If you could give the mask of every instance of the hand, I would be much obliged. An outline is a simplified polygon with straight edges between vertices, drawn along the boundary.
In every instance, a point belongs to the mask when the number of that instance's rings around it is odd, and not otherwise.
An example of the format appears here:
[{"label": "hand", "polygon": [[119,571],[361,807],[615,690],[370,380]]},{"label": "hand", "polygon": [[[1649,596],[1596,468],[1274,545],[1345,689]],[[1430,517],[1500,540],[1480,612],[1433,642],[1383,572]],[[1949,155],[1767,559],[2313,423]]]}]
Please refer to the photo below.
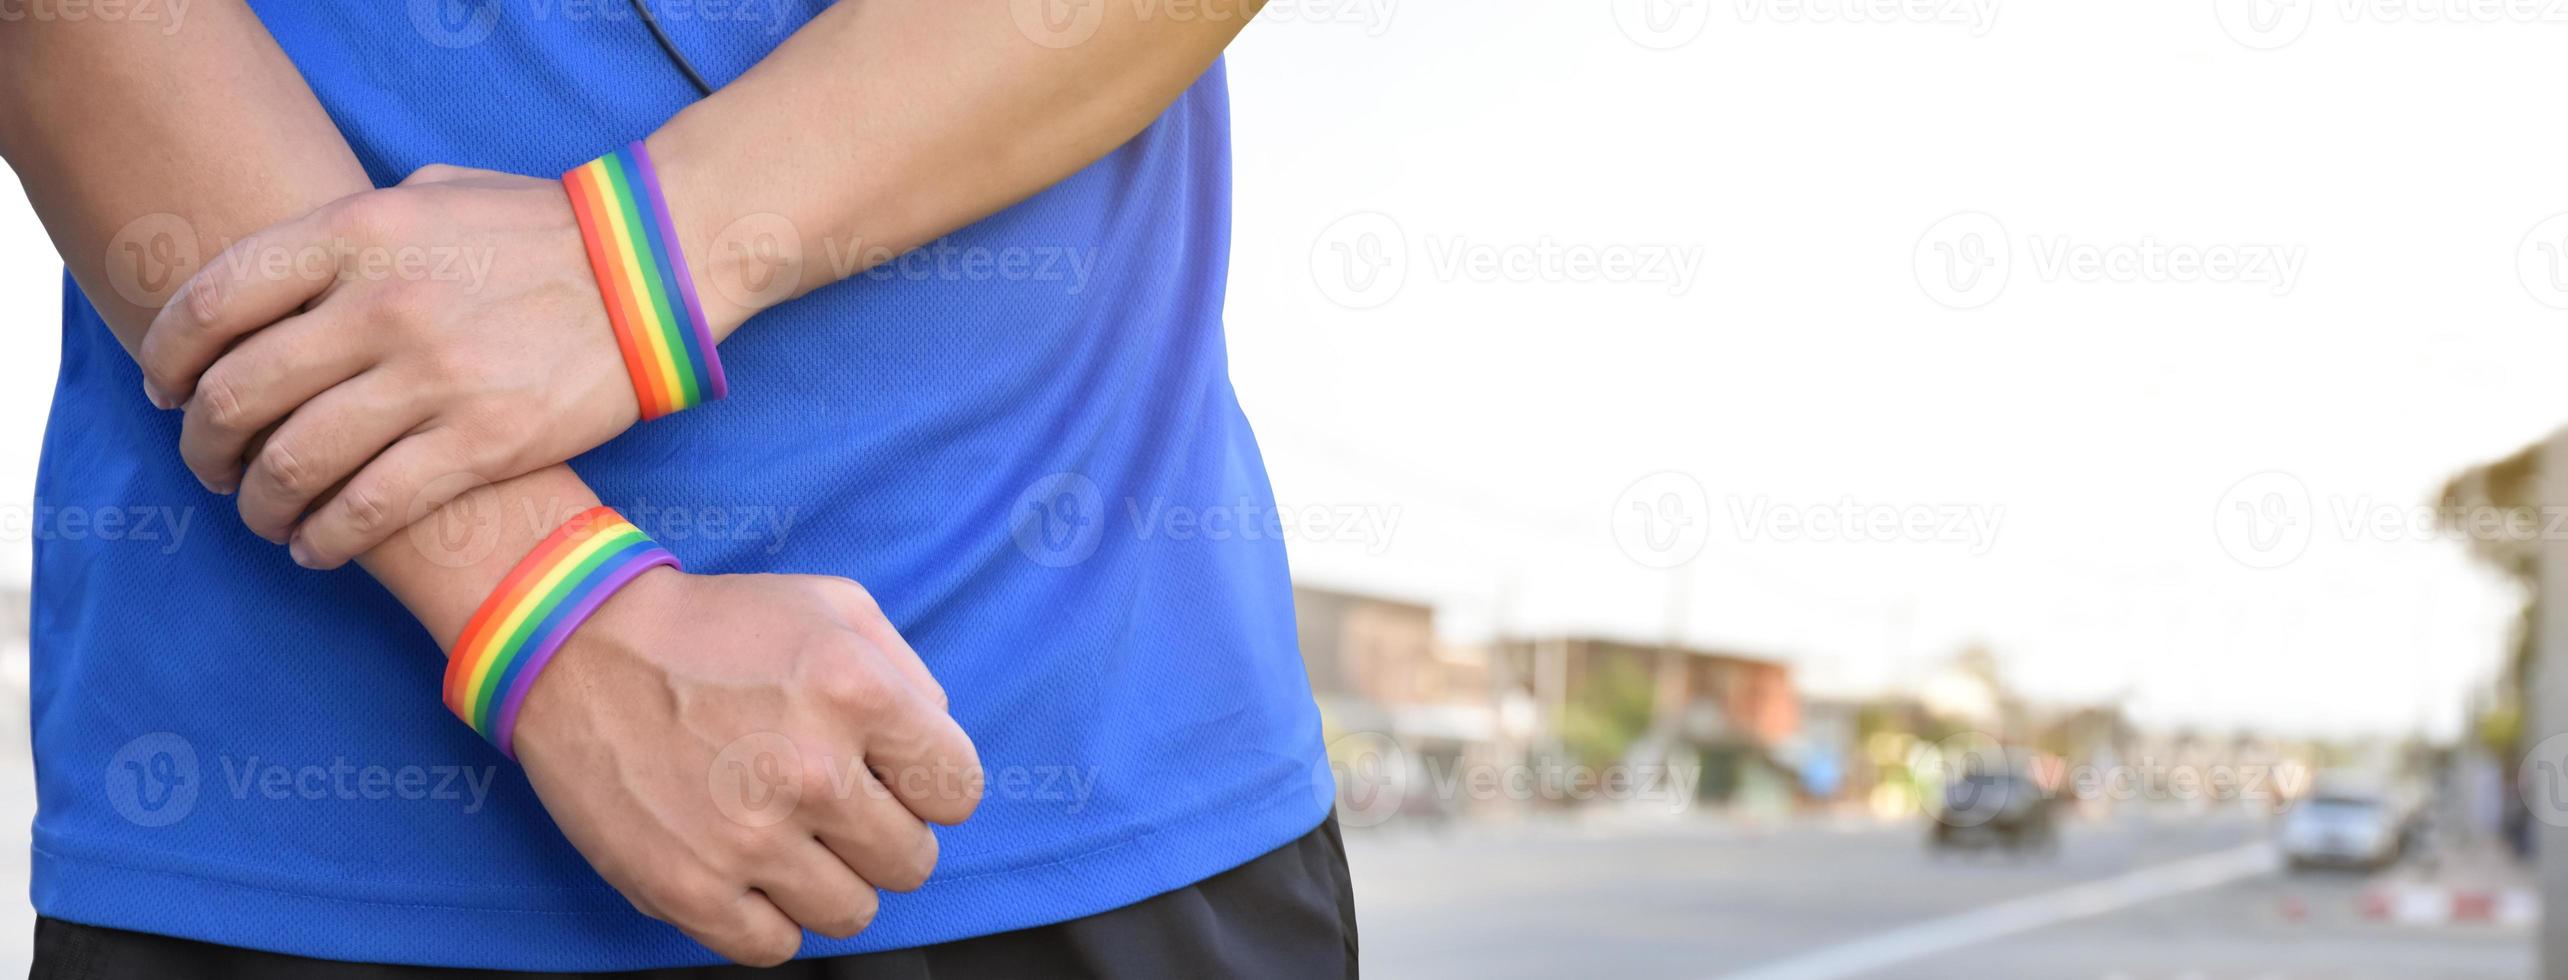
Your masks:
[{"label": "hand", "polygon": [[942,689],[861,588],[846,579],[794,575],[697,576],[660,568],[635,579],[578,630],[532,686],[519,721],[514,745],[536,792],[570,841],[634,906],[740,964],[771,965],[792,958],[804,928],[839,939],[863,930],[876,912],[876,888],[907,892],[925,882],[937,858],[937,841],[923,820],[953,825],[972,813],[981,793],[981,774],[973,745],[948,714]]},{"label": "hand", "polygon": [[250,529],[273,542],[292,540],[295,560],[312,568],[336,568],[478,482],[504,480],[570,458],[610,439],[639,420],[639,408],[565,192],[555,180],[431,165],[393,188],[358,193],[240,241],[200,269],[159,313],[140,344],[138,356],[154,404],[187,409],[179,447],[186,464],[211,490],[239,493],[239,511]]}]

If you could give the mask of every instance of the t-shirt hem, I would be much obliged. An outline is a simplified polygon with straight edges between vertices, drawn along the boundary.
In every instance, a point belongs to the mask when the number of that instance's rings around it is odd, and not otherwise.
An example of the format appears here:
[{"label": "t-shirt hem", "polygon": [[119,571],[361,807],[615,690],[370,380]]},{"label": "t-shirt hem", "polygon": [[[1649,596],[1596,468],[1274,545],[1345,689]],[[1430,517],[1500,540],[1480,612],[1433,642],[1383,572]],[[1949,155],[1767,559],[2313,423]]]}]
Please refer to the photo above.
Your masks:
[{"label": "t-shirt hem", "polygon": [[[524,890],[475,902],[429,903],[351,899],[199,872],[139,865],[39,830],[33,851],[31,894],[38,913],[67,921],[320,959],[419,966],[558,972],[624,971],[719,964],[723,960],[672,928],[629,911],[587,907],[531,908]],[[834,940],[807,933],[798,960],[900,949],[1053,924],[1119,908],[1208,879],[1293,841],[1321,823],[1332,801],[1312,788],[1287,785],[1250,808],[1196,814],[1184,822],[1143,828],[1097,849],[1040,864],[983,871],[904,894],[888,894],[873,926],[855,938]]]}]

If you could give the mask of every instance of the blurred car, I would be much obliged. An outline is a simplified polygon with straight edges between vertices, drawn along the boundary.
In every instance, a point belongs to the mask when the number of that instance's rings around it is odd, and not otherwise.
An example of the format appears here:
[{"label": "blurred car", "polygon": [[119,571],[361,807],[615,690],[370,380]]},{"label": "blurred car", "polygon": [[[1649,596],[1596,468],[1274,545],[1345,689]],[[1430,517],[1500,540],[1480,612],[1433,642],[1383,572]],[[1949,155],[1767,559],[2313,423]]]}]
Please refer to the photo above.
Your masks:
[{"label": "blurred car", "polygon": [[1939,849],[1958,848],[2002,847],[2013,851],[2052,850],[2057,843],[2055,803],[2032,778],[2021,772],[1971,772],[1953,779],[1945,788],[1943,800],[1930,833],[1930,843]]},{"label": "blurred car", "polygon": [[2335,791],[2318,793],[2302,800],[2284,815],[2277,844],[2292,867],[2343,866],[2375,868],[2394,863],[2405,849],[2409,835],[2408,823],[2398,806],[2382,794]]}]

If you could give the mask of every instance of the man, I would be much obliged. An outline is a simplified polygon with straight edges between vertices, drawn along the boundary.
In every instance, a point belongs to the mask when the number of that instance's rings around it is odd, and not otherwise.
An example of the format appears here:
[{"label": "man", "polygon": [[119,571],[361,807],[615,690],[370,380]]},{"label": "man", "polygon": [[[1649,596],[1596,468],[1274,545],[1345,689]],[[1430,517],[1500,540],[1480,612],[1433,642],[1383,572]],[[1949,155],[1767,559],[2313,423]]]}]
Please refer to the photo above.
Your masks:
[{"label": "man", "polygon": [[[1316,717],[1294,647],[1288,583],[1261,461],[1227,382],[1219,323],[1227,234],[1227,114],[1218,54],[1249,11],[1176,16],[1157,6],[912,2],[650,9],[552,4],[289,6],[198,0],[168,17],[0,20],[0,145],[68,263],[63,364],[39,482],[40,508],[89,515],[238,501],[242,522],[204,521],[173,544],[95,533],[39,536],[34,617],[38,976],[402,976],[404,966],[577,973],[782,963],[816,976],[1352,974],[1354,929]],[[646,423],[573,209],[554,176],[636,140],[658,164],[673,240],[730,380],[730,398]],[[526,690],[511,762],[436,705],[442,661],[486,597],[570,515],[611,502],[685,563],[644,571],[598,605]],[[1242,521],[1225,535],[1155,534],[1162,513]]]}]

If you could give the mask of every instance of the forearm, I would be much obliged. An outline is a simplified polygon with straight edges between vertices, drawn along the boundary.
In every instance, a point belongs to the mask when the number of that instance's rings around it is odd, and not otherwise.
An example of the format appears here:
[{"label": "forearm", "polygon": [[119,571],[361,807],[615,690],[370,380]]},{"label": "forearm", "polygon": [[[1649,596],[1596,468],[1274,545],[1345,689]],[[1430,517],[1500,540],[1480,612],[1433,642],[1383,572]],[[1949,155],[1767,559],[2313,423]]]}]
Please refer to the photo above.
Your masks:
[{"label": "forearm", "polygon": [[[746,74],[674,118],[647,141],[717,340],[762,307],[865,270],[1039,191],[1087,165],[1138,133],[1202,74],[1261,4],[1205,5],[1196,16],[1179,17],[1152,5],[1102,3],[1093,34],[1055,37],[1019,21],[1005,0],[886,0],[832,5]],[[740,238],[779,226],[743,218],[780,216],[800,244],[801,276],[790,292],[748,289],[764,271],[743,267],[763,260]]]},{"label": "forearm", "polygon": [[[175,220],[142,230],[180,229],[203,258],[260,229],[372,187],[361,166],[302,79],[250,10],[236,0],[209,0],[192,8],[186,31],[163,33],[156,24],[111,20],[0,19],[0,148],[83,292],[131,352],[168,294],[193,268],[159,269],[116,285],[110,264],[142,260],[118,248],[138,219],[162,214]],[[576,512],[596,499],[567,467],[557,465],[459,498],[411,532],[396,535],[360,562],[408,605],[443,645],[451,643],[484,594],[551,528],[542,521]],[[401,502],[384,502],[388,520],[411,520]],[[137,285],[166,283],[160,294],[138,295]]]},{"label": "forearm", "polygon": [[[132,352],[163,302],[200,260],[232,239],[371,186],[361,166],[303,81],[251,11],[238,0],[212,0],[195,7],[184,31],[163,32],[157,24],[111,19],[0,18],[0,147],[76,281],[120,341]],[[117,289],[110,269],[119,262],[133,275]],[[174,241],[118,240],[165,232],[177,236]]]}]

